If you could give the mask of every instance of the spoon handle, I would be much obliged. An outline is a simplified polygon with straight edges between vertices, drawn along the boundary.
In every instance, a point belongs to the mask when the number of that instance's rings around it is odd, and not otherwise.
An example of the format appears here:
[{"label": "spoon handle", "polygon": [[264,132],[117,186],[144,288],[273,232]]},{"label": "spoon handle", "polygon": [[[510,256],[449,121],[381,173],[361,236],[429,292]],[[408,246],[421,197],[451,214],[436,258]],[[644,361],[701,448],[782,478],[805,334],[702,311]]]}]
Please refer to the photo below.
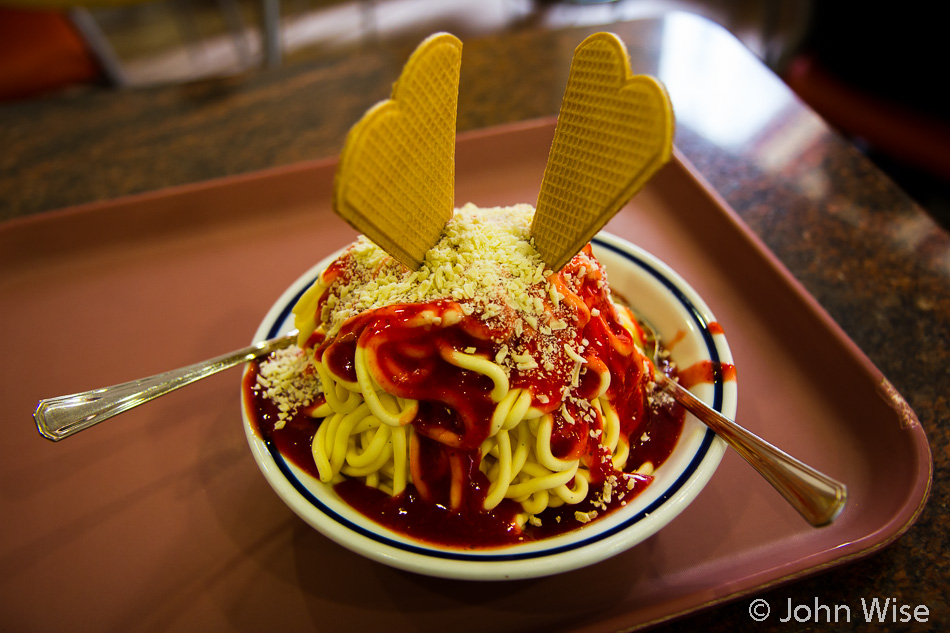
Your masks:
[{"label": "spoon handle", "polygon": [[829,524],[838,516],[844,507],[847,496],[846,486],[796,459],[717,412],[678,383],[660,372],[656,372],[657,382],[665,389],[685,408],[698,418],[732,447],[776,489],[810,524],[817,527]]},{"label": "spoon handle", "polygon": [[262,342],[210,359],[192,365],[124,383],[79,393],[40,400],[33,415],[40,434],[53,441],[58,441],[97,424],[111,417],[145,403],[179,388],[242,363],[267,355],[274,351],[287,347],[296,340],[296,331],[284,336]]}]

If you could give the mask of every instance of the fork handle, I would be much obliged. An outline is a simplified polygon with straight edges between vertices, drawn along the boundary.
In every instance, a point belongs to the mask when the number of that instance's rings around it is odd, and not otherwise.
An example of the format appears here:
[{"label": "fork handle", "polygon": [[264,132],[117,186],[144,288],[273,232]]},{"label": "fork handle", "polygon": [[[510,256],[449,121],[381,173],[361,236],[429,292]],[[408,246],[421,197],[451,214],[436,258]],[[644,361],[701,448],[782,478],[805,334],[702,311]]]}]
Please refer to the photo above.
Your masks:
[{"label": "fork handle", "polygon": [[34,418],[41,435],[53,441],[58,441],[97,424],[109,418],[213,374],[269,354],[274,351],[287,347],[296,340],[296,331],[281,337],[265,341],[204,361],[149,377],[111,386],[73,394],[40,400],[34,414]]},{"label": "fork handle", "polygon": [[808,522],[817,527],[826,525],[834,521],[844,508],[847,497],[847,490],[844,484],[803,463],[754,434],[712,408],[674,380],[660,372],[656,372],[657,382],[666,390],[685,408],[705,424],[732,447],[776,489]]}]

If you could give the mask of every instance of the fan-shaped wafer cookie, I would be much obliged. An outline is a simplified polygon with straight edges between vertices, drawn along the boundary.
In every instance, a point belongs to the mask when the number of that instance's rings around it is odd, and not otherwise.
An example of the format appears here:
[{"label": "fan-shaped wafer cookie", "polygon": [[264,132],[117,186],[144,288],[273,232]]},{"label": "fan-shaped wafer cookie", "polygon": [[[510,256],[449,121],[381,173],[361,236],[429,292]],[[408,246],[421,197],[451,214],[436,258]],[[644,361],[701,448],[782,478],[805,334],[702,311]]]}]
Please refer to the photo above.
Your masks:
[{"label": "fan-shaped wafer cookie", "polygon": [[584,40],[575,50],[567,86],[561,107],[531,229],[535,244],[544,261],[556,271],[575,255],[671,156],[674,121],[670,102],[664,86],[651,76],[631,74],[626,48],[616,35],[598,32]]},{"label": "fan-shaped wafer cookie", "polygon": [[334,182],[333,207],[335,212],[401,262],[414,269],[423,261],[425,253],[436,243],[454,208],[454,160],[458,90],[462,44],[455,36],[441,32],[424,40],[410,57],[393,89],[391,98],[372,107],[348,133]]}]

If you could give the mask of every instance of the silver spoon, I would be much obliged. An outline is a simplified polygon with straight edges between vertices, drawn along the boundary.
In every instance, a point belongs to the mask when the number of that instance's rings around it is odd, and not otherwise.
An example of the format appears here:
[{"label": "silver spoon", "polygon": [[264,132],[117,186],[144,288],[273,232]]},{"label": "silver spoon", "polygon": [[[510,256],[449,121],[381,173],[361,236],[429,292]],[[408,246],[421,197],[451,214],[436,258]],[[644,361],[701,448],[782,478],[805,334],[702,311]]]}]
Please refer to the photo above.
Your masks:
[{"label": "silver spoon", "polygon": [[[844,484],[805,464],[752,433],[712,408],[674,380],[661,371],[654,371],[656,383],[671,395],[676,401],[713,431],[735,450],[761,475],[813,526],[820,527],[831,523],[838,517],[846,504],[847,490]],[[657,336],[652,327],[641,320],[640,322],[653,345],[652,357],[655,365],[658,360],[659,348]]]},{"label": "silver spoon", "polygon": [[296,340],[297,332],[293,331],[281,337],[265,341],[198,363],[145,378],[79,393],[41,400],[33,414],[39,431],[43,436],[53,441],[58,441],[144,403],[201,379],[232,367],[267,355],[274,351],[287,347]]}]

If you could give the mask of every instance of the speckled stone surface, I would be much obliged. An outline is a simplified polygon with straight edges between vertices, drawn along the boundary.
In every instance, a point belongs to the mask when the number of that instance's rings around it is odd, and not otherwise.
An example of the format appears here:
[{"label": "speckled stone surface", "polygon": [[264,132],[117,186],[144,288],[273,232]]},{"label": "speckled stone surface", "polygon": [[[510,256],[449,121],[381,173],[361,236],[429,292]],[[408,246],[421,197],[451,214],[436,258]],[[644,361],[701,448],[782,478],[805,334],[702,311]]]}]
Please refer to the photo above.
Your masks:
[{"label": "speckled stone surface", "polygon": [[[722,197],[732,206],[907,399],[925,429],[933,451],[934,473],[930,499],[916,523],[897,541],[874,555],[764,592],[760,596],[774,605],[858,603],[860,598],[890,598],[931,609],[928,623],[874,623],[873,630],[943,631],[950,626],[950,551],[948,493],[950,478],[950,236],[861,155],[829,129],[729,35],[713,24],[680,14],[671,18],[610,25],[628,44],[635,72],[657,73],[669,86],[678,119],[676,145]],[[0,219],[7,220],[79,204],[335,155],[350,125],[370,105],[387,96],[410,45],[288,66],[271,72],[201,84],[114,93],[98,90],[0,107]],[[528,30],[465,42],[458,122],[460,131],[557,114],[574,46],[597,27],[552,32]],[[661,630],[868,630],[862,617],[834,624],[807,622],[757,624],[748,617],[749,597],[664,625]]]}]

